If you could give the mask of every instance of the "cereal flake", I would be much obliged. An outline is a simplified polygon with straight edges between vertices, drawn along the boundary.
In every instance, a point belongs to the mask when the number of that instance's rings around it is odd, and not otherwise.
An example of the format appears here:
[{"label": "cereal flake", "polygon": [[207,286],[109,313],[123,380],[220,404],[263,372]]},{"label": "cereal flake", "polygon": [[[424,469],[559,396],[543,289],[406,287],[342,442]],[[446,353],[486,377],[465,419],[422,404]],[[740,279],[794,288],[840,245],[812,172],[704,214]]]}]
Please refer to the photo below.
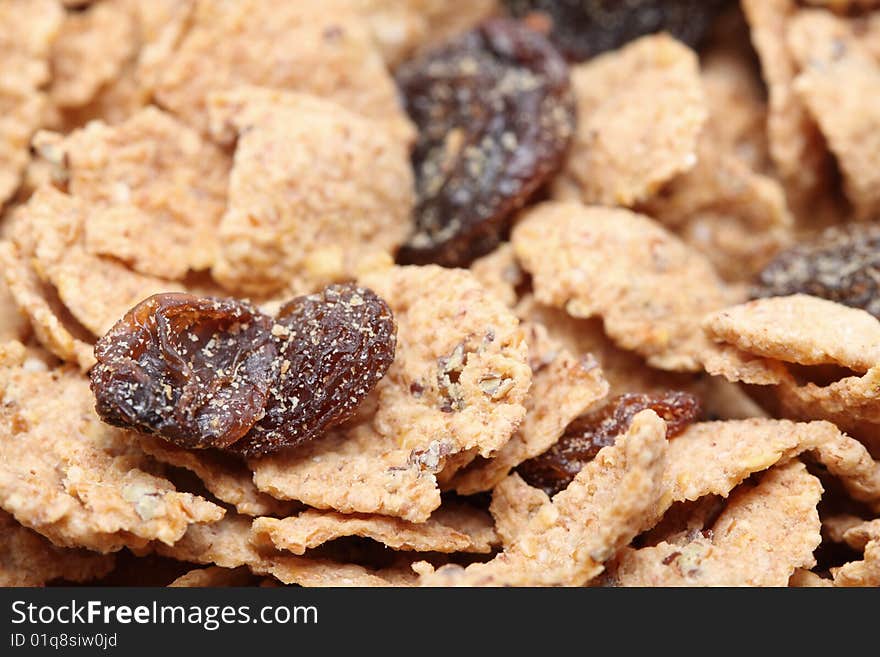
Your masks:
[{"label": "cereal flake", "polygon": [[67,368],[51,371],[33,371],[23,367],[2,367],[0,371],[0,388],[3,392],[0,418],[0,505],[20,522],[47,537],[59,546],[84,547],[103,552],[117,551],[124,546],[139,547],[152,540],[172,544],[183,535],[189,524],[216,521],[223,515],[223,509],[191,494],[177,492],[169,482],[151,473],[151,465],[129,434],[101,423],[93,409],[94,402],[86,376]]},{"label": "cereal flake", "polygon": [[509,440],[525,415],[524,402],[531,378],[525,341],[514,314],[487,293],[467,271],[428,267],[397,267],[371,274],[358,281],[387,301],[399,326],[395,361],[363,407],[377,409],[315,441],[277,455],[250,461],[258,488],[281,499],[298,499],[313,507],[349,513],[377,513],[399,517],[412,522],[424,522],[441,503],[436,478],[452,457],[464,452],[490,457]]}]

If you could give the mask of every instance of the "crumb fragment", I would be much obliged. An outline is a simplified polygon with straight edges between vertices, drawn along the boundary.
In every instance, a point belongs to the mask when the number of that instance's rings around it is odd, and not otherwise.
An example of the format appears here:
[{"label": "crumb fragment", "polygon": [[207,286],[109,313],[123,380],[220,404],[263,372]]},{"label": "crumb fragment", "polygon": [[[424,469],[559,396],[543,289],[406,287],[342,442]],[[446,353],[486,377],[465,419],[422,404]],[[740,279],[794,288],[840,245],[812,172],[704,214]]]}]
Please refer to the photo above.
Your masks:
[{"label": "crumb fragment", "polygon": [[247,567],[231,568],[223,568],[215,566],[210,566],[203,568],[196,568],[175,579],[167,586],[178,588],[203,587],[225,587],[253,585],[255,578]]}]

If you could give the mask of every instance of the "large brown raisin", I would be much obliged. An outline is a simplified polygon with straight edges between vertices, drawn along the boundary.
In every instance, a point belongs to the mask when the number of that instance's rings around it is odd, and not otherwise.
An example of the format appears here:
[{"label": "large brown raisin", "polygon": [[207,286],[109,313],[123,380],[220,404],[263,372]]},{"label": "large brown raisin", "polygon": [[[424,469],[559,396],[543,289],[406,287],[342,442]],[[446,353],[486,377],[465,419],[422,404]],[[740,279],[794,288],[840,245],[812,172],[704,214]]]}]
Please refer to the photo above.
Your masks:
[{"label": "large brown raisin", "polygon": [[272,365],[276,360],[277,349],[271,333],[273,320],[247,304],[235,300],[202,298],[186,294],[171,293],[152,296],[129,311],[96,345],[95,354],[98,362],[91,372],[91,385],[97,401],[96,410],[104,422],[146,433],[157,434],[181,446],[194,448],[225,447],[238,440],[251,429],[265,405],[272,380]]},{"label": "large brown raisin", "polygon": [[232,445],[231,450],[249,456],[266,454],[310,440],[350,417],[361,402],[385,374],[395,356],[396,332],[392,312],[386,303],[372,291],[349,284],[330,286],[320,293],[296,298],[282,307],[273,330],[277,341],[278,379],[273,383],[263,417],[244,438]]},{"label": "large brown raisin", "polygon": [[264,455],[318,437],[327,429],[346,420],[386,372],[395,355],[396,333],[392,312],[385,302],[370,290],[348,284],[331,286],[318,294],[296,298],[283,306],[276,321],[240,301],[201,298],[186,294],[154,295],[128,312],[96,345],[97,366],[90,372],[98,415],[107,423],[149,434],[155,434],[189,449],[214,447],[248,456]]},{"label": "large brown raisin", "polygon": [[880,319],[880,226],[873,224],[853,224],[843,227],[834,227],[825,231],[815,239],[798,244],[779,254],[765,267],[752,291],[752,297],[785,296],[800,293],[811,295],[865,310]]},{"label": "large brown raisin", "polygon": [[698,45],[706,34],[715,17],[730,0],[601,0],[503,0],[511,15],[519,17],[541,16],[549,21],[549,37],[570,61],[584,61],[602,52],[615,49],[641,36],[662,31],[668,32],[680,40],[692,46]]},{"label": "large brown raisin", "polygon": [[701,416],[701,405],[698,398],[688,393],[675,391],[660,395],[629,393],[611,399],[603,408],[575,419],[566,429],[563,436],[546,452],[521,464],[516,470],[529,484],[542,489],[551,496],[566,488],[585,465],[594,458],[602,448],[614,444],[616,437],[627,430],[636,414],[649,408],[654,411],[667,423],[667,438],[675,437]]},{"label": "large brown raisin", "polygon": [[410,116],[420,130],[412,156],[418,196],[414,234],[398,255],[399,262],[410,264],[436,263],[446,266],[464,266],[493,249],[505,235],[512,213],[524,205],[531,195],[560,168],[575,127],[575,109],[566,62],[545,37],[514,20],[491,20],[398,69],[397,80]]}]

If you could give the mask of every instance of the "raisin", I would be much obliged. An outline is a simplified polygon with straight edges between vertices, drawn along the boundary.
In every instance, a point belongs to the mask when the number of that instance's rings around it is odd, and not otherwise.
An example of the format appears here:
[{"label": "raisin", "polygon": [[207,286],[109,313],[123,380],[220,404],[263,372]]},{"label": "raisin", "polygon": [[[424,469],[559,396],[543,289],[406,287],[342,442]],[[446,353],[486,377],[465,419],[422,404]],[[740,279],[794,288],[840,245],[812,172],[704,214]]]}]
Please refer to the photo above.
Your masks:
[{"label": "raisin", "polygon": [[594,458],[602,448],[614,444],[616,437],[627,430],[636,414],[649,408],[654,411],[667,423],[667,439],[678,435],[701,416],[701,404],[698,398],[688,393],[673,391],[662,395],[629,393],[613,398],[603,408],[575,419],[566,429],[562,437],[546,452],[521,464],[516,470],[529,484],[542,489],[551,496],[566,488],[585,465]]},{"label": "raisin", "polygon": [[731,0],[628,0],[624,2],[617,0],[504,0],[507,9],[514,16],[545,23],[549,29],[549,38],[570,61],[584,61],[602,52],[615,49],[641,36],[664,31],[693,47],[697,46],[706,35],[714,19]]},{"label": "raisin", "polygon": [[97,364],[90,374],[98,414],[105,422],[142,433],[155,434],[185,448],[217,448],[247,456],[264,455],[317,437],[329,428],[347,420],[384,375],[395,357],[396,331],[391,308],[372,291],[348,284],[331,286],[318,294],[296,298],[282,307],[276,320],[239,301],[198,297],[186,294],[156,294],[131,310],[96,345]]},{"label": "raisin", "polygon": [[192,448],[225,447],[237,441],[250,430],[266,402],[272,378],[271,367],[277,352],[271,333],[272,319],[243,302],[198,297],[186,294],[171,293],[152,296],[134,307],[96,344],[95,353],[98,362],[91,372],[91,386],[96,398],[96,411],[106,423],[150,434],[157,434],[179,445]]},{"label": "raisin", "polygon": [[575,108],[566,62],[544,36],[519,22],[507,19],[494,19],[399,68],[396,78],[409,114],[420,131],[412,156],[418,198],[414,213],[415,231],[398,255],[399,263],[466,266],[474,259],[491,251],[503,239],[511,217],[561,166],[575,128]]},{"label": "raisin", "polygon": [[801,293],[822,298],[865,310],[880,319],[880,227],[875,224],[853,224],[828,229],[812,240],[798,244],[778,254],[760,273],[757,284],[752,288],[752,297],[784,296]]},{"label": "raisin", "polygon": [[246,436],[232,446],[231,450],[247,456],[266,454],[310,440],[349,418],[387,371],[394,358],[396,346],[396,331],[392,313],[386,302],[370,290],[350,284],[330,286],[320,293],[296,298],[282,307],[272,330],[277,344],[277,378],[270,392],[264,415]]}]

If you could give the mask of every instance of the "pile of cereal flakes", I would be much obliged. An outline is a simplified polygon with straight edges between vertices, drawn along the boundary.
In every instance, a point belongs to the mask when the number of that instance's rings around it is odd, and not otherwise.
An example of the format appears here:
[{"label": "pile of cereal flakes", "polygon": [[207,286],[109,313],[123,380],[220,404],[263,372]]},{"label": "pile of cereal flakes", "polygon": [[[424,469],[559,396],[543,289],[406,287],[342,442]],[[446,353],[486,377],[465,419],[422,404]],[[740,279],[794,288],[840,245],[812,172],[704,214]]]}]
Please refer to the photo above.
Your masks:
[{"label": "pile of cereal flakes", "polygon": [[880,1],[869,0],[637,0],[621,3],[539,0],[2,0],[0,21],[0,585],[93,584],[190,586],[880,586],[880,361]]}]

